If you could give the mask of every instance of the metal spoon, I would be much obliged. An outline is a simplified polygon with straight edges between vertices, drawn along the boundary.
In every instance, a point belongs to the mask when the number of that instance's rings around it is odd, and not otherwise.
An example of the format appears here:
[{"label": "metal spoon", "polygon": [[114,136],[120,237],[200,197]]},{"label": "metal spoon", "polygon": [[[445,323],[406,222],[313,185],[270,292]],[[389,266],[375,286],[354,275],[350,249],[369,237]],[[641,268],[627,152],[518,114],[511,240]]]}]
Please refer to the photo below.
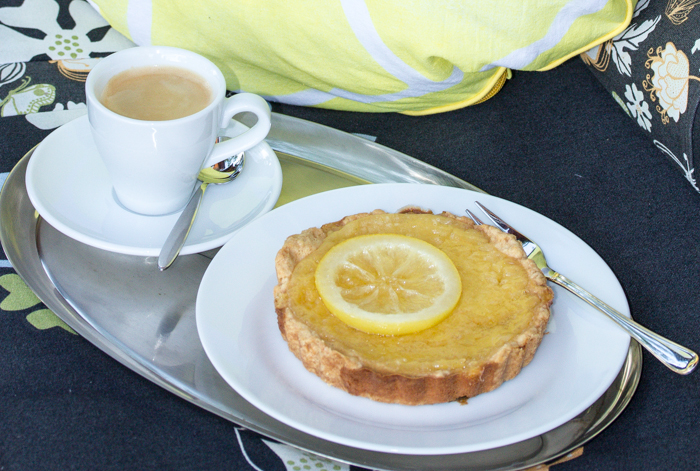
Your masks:
[{"label": "metal spoon", "polygon": [[161,272],[168,268],[175,260],[183,247],[194,221],[206,189],[210,183],[217,184],[227,183],[235,179],[242,172],[246,153],[242,152],[213,166],[201,170],[197,179],[202,182],[190,199],[167,238],[161,250],[158,260],[158,266]]}]

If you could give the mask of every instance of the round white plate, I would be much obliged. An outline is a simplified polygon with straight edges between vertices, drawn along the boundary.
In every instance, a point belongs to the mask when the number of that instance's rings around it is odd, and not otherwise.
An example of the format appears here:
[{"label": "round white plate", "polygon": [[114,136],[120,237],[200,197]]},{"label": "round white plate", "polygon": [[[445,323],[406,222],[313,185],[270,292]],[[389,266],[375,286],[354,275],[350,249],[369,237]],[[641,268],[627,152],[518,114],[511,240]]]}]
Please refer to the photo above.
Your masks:
[{"label": "round white plate", "polygon": [[[82,116],[57,129],[44,139],[31,156],[26,173],[26,188],[31,202],[41,216],[51,225],[66,235],[86,244],[108,251],[141,256],[158,256],[164,242],[181,212],[160,216],[148,216],[135,213],[124,208],[115,197],[109,176],[94,144],[86,115]],[[181,255],[201,252],[223,245],[235,231],[274,207],[281,191],[282,173],[278,159],[267,143],[263,142],[246,152],[244,171],[235,181],[224,185],[209,185],[194,224],[182,250]],[[235,136],[247,128],[239,123],[233,122],[225,134]]]},{"label": "round white plate", "polygon": [[[557,286],[548,330],[532,362],[518,376],[492,392],[469,399],[468,404],[451,403],[426,406],[408,406],[385,404],[353,396],[325,384],[310,372],[289,351],[279,331],[273,302],[273,288],[276,284],[274,257],[288,235],[356,213],[380,209],[393,212],[406,205],[418,205],[427,209],[464,214],[465,207],[479,211],[472,202],[479,201],[542,246],[551,265],[623,313],[630,313],[620,285],[607,265],[590,247],[564,228],[537,213],[501,199],[461,189],[421,184],[375,184],[335,190],[302,199],[273,210],[236,233],[214,258],[203,277],[196,303],[196,318],[199,337],[210,360],[229,385],[260,410],[282,422],[310,434],[345,445],[382,452],[409,454],[446,454],[476,451],[512,444],[542,434],[566,422],[587,408],[605,392],[621,369],[629,347],[629,336],[600,313]],[[221,286],[228,286],[232,293],[222,294]]]}]

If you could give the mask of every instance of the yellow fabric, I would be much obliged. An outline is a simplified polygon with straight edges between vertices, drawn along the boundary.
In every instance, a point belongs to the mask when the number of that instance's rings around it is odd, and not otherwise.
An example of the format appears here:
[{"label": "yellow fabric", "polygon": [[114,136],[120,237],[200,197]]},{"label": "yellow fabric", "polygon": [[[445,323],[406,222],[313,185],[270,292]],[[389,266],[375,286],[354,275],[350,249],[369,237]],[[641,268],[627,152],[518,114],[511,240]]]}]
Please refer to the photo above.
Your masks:
[{"label": "yellow fabric", "polygon": [[273,101],[335,109],[376,112],[396,111],[417,114],[445,111],[473,104],[487,97],[508,70],[545,70],[616,35],[629,24],[637,0],[501,0],[493,2],[448,0],[261,0],[255,2],[236,0],[94,0],[103,15],[115,28],[140,45],[171,45],[199,52],[216,63],[225,75],[229,89],[257,93]]}]

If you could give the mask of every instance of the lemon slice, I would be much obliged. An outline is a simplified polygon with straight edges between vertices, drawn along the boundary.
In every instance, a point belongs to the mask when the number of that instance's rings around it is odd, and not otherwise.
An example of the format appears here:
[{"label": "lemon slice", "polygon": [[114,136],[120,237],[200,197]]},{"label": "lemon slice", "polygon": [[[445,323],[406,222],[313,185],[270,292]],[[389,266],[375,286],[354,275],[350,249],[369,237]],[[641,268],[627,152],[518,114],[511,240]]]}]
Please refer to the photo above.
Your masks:
[{"label": "lemon slice", "polygon": [[436,247],[420,239],[394,234],[374,234],[353,237],[340,243],[328,251],[321,259],[315,273],[315,284],[324,304],[335,316],[356,329],[373,334],[396,335],[411,333],[426,329],[440,322],[451,313],[459,300],[462,287],[460,275],[449,257]]}]

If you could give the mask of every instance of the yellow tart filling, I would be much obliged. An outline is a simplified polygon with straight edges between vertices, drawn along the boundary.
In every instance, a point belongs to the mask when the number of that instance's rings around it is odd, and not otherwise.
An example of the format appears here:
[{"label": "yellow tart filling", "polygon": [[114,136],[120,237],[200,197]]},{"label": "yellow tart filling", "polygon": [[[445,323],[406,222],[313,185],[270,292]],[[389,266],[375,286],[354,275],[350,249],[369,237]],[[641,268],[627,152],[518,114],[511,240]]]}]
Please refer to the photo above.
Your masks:
[{"label": "yellow tart filling", "polygon": [[[455,218],[429,214],[373,214],[352,221],[327,235],[320,246],[296,265],[288,284],[287,301],[296,318],[307,325],[331,348],[351,358],[361,358],[365,366],[384,373],[398,373],[405,376],[450,373],[470,368],[489,358],[505,344],[516,341],[518,335],[527,330],[541,306],[550,304],[551,294],[547,289],[544,295],[541,287],[531,279],[521,260],[509,256],[499,251],[486,234],[465,221]],[[423,240],[444,252],[457,268],[462,281],[462,295],[451,314],[434,326],[419,332],[393,336],[366,333],[353,328],[333,315],[325,306],[315,286],[314,277],[318,263],[331,248],[344,241],[366,234],[398,234]]]}]

